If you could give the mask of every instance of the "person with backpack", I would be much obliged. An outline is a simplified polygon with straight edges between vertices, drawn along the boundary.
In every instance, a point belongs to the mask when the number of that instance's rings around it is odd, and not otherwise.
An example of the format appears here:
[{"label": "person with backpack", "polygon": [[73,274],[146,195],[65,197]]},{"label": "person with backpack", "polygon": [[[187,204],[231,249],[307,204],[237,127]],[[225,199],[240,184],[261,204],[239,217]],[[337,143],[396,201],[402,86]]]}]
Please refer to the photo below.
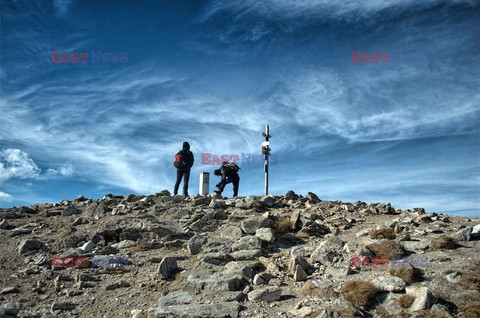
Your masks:
[{"label": "person with backpack", "polygon": [[221,195],[225,187],[229,183],[233,183],[233,197],[237,197],[238,193],[239,184],[240,178],[237,172],[240,170],[239,166],[235,163],[223,162],[221,168],[214,170],[214,175],[222,177],[220,182],[215,186],[219,189],[214,191],[217,195]]},{"label": "person with backpack", "polygon": [[188,196],[188,185],[190,174],[190,170],[194,163],[194,158],[193,154],[190,150],[190,145],[186,140],[183,144],[182,150],[177,153],[174,158],[174,165],[177,169],[177,177],[174,189],[174,195],[177,195],[179,186],[183,177],[184,184],[183,187],[183,195]]}]

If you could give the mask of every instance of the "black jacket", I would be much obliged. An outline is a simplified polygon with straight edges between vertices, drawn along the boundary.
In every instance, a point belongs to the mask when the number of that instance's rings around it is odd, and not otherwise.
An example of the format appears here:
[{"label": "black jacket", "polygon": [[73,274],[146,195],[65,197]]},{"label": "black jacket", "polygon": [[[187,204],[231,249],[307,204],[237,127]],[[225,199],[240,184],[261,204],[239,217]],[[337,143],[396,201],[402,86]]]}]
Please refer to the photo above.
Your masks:
[{"label": "black jacket", "polygon": [[182,167],[176,168],[179,170],[185,171],[189,171],[193,165],[194,163],[194,157],[193,153],[189,150],[185,149],[180,150],[178,153],[182,154],[182,157],[184,164]]}]

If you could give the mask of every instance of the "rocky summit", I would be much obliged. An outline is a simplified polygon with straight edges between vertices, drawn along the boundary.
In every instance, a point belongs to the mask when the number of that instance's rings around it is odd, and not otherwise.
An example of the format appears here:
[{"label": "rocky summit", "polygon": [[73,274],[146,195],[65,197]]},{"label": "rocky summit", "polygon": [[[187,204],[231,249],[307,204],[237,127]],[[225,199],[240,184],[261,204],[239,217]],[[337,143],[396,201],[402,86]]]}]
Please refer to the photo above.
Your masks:
[{"label": "rocky summit", "polygon": [[320,317],[480,317],[480,219],[425,212],[422,208],[399,210],[386,203],[324,201],[311,192],[303,196],[290,191],[283,196],[252,196],[233,198],[206,196],[174,196],[166,190],[150,196],[124,196],[107,195],[99,201],[81,196],[55,204],[40,203],[27,207],[0,209],[0,317]]}]

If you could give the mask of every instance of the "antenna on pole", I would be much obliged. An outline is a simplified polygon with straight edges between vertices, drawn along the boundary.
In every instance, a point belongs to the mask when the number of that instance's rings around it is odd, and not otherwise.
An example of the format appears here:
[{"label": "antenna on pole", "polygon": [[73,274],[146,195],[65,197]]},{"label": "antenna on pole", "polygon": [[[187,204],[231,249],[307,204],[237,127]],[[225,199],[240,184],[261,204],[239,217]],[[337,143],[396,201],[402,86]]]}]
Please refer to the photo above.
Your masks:
[{"label": "antenna on pole", "polygon": [[265,140],[261,145],[262,151],[263,156],[264,154],[264,162],[265,182],[265,186],[264,191],[265,195],[268,195],[268,182],[269,170],[268,172],[269,157],[271,153],[271,150],[269,146],[270,144],[269,138],[270,140],[271,136],[269,133],[269,126],[270,125],[266,124],[266,131],[261,133],[263,138],[264,136]]}]

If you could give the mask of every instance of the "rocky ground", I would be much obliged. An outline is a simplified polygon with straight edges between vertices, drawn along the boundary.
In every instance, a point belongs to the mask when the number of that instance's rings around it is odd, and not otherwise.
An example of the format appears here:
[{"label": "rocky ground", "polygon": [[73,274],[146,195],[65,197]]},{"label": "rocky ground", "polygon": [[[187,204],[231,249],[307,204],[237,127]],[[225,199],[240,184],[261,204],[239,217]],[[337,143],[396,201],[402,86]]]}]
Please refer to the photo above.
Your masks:
[{"label": "rocky ground", "polygon": [[[385,203],[375,204],[322,201],[312,192],[303,197],[289,191],[285,196],[241,197],[233,199],[198,196],[194,197],[172,196],[166,190],[151,196],[106,196],[101,200],[91,200],[81,196],[72,201],[63,201],[58,204],[38,204],[28,207],[0,209],[0,317],[377,317],[480,317],[480,219],[425,213],[424,209],[398,210]],[[391,259],[393,255],[402,255],[401,267],[391,261],[380,266],[372,262]],[[102,255],[117,262],[93,264],[91,260]],[[60,255],[68,262],[52,267],[52,256]],[[90,259],[82,267],[73,261],[75,256]],[[359,255],[360,263],[351,264],[354,255]],[[118,263],[121,256],[128,262]]]}]

